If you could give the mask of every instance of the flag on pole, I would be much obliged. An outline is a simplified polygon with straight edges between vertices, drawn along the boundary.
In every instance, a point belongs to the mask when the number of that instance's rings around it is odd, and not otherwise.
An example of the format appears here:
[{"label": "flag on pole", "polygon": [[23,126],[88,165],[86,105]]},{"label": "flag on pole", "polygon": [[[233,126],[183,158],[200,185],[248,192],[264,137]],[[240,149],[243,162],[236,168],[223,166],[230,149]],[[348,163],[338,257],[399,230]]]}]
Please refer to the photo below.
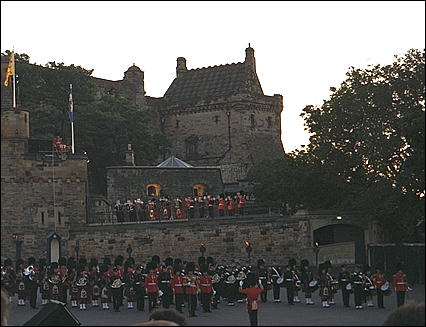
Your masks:
[{"label": "flag on pole", "polygon": [[68,119],[72,124],[73,122],[73,105],[72,88],[72,84],[70,84],[69,99],[69,104]]},{"label": "flag on pole", "polygon": [[15,72],[15,64],[14,55],[14,51],[12,51],[9,57],[9,61],[4,82],[4,86],[7,87],[8,87],[9,83],[9,77],[14,76]]}]

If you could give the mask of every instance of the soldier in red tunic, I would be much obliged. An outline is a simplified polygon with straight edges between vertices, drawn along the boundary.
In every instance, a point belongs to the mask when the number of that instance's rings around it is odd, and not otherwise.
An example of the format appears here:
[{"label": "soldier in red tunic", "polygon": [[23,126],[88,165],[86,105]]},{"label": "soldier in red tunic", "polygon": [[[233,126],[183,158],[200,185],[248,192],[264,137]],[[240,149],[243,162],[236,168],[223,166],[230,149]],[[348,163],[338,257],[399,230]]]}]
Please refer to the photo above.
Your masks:
[{"label": "soldier in red tunic", "polygon": [[384,296],[383,292],[381,288],[387,281],[385,276],[382,271],[381,267],[376,267],[376,273],[372,275],[372,280],[376,289],[377,295],[378,307],[381,308],[385,308],[383,302],[383,296]]},{"label": "soldier in red tunic", "polygon": [[182,306],[184,302],[184,300],[185,292],[183,282],[184,284],[184,277],[182,273],[182,268],[177,265],[173,267],[174,273],[174,277],[172,278],[171,285],[173,292],[175,296],[175,300],[176,310],[182,313]]},{"label": "soldier in red tunic", "polygon": [[228,216],[234,216],[234,212],[235,204],[234,198],[232,196],[228,196],[227,203],[227,208]]},{"label": "soldier in red tunic", "polygon": [[403,272],[403,268],[401,263],[397,265],[397,273],[393,275],[392,285],[395,292],[396,292],[397,302],[397,306],[399,307],[405,304],[405,296],[406,292],[408,289],[408,282],[406,274]]},{"label": "soldier in red tunic", "polygon": [[224,216],[225,205],[226,203],[225,199],[223,197],[219,197],[218,204],[218,208],[219,216]]},{"label": "soldier in red tunic", "polygon": [[189,296],[188,300],[190,317],[194,317],[198,316],[195,313],[197,306],[197,296],[199,292],[199,281],[197,275],[194,274],[195,268],[195,266],[193,262],[188,262],[186,268],[187,274],[184,285],[185,287],[185,293]]},{"label": "soldier in red tunic", "polygon": [[213,287],[212,278],[208,273],[208,268],[207,264],[203,264],[200,266],[200,270],[202,274],[199,279],[201,297],[201,301],[203,308],[203,312],[211,312],[210,306],[211,304],[211,300],[213,293]]},{"label": "soldier in red tunic", "polygon": [[243,214],[244,216],[244,210],[246,199],[245,200],[245,195],[242,195],[239,191],[237,194],[237,202],[238,214],[242,216]]},{"label": "soldier in red tunic", "polygon": [[146,290],[146,291],[148,295],[148,304],[149,312],[151,312],[157,305],[157,301],[159,289],[158,284],[158,278],[155,269],[154,263],[150,262],[147,265],[146,270],[149,272],[145,280]]}]

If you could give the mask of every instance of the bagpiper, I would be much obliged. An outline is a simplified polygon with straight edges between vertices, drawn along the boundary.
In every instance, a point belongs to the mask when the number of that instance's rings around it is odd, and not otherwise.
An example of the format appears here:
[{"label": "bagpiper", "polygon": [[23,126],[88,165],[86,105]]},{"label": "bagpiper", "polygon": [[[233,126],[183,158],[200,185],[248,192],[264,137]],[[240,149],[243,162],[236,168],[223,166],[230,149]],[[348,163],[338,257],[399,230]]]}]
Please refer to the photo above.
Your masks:
[{"label": "bagpiper", "polygon": [[7,292],[9,297],[9,302],[12,303],[12,299],[15,293],[16,279],[17,278],[16,271],[13,267],[12,260],[9,258],[4,261],[4,265],[2,271],[1,280],[1,284]]},{"label": "bagpiper", "polygon": [[25,281],[24,269],[24,262],[22,259],[18,259],[16,263],[16,271],[17,273],[16,278],[16,283],[17,289],[18,301],[17,305],[20,306],[24,306],[26,305],[27,293]]},{"label": "bagpiper", "polygon": [[399,307],[405,304],[405,296],[406,292],[408,289],[408,282],[406,274],[403,271],[403,267],[401,262],[397,266],[397,273],[393,275],[392,284],[393,288],[396,293],[397,301],[397,306]]},{"label": "bagpiper", "polygon": [[328,304],[329,296],[331,289],[330,280],[327,275],[327,268],[325,264],[321,264],[319,268],[319,276],[318,281],[320,289],[320,295],[319,293],[322,303],[322,307],[325,308],[331,307],[330,306],[329,302]]},{"label": "bagpiper", "polygon": [[289,261],[289,266],[291,267],[292,275],[293,273],[293,278],[295,282],[294,293],[294,298],[293,302],[296,303],[300,303],[300,300],[298,296],[299,291],[301,291],[302,285],[300,278],[299,272],[297,270],[296,264],[296,260],[293,258],[292,257]]},{"label": "bagpiper", "polygon": [[305,295],[306,306],[307,305],[314,305],[314,303],[312,300],[312,293],[313,289],[311,288],[310,284],[314,279],[313,273],[310,269],[309,266],[309,262],[306,258],[301,261],[301,277],[302,289]]},{"label": "bagpiper", "polygon": [[326,261],[327,269],[327,274],[326,274],[329,281],[330,289],[328,300],[328,303],[331,305],[335,305],[334,296],[338,291],[340,287],[339,284],[338,280],[335,279],[333,274],[332,272],[332,268],[331,263],[328,263],[328,265]]},{"label": "bagpiper", "polygon": [[39,278],[39,272],[37,267],[35,258],[31,256],[28,260],[28,266],[29,271],[27,274],[24,270],[25,280],[26,285],[25,287],[28,293],[27,295],[30,303],[30,307],[35,309],[36,308],[36,304],[39,284],[38,280]]},{"label": "bagpiper", "polygon": [[370,268],[367,264],[364,269],[364,297],[368,307],[373,307],[374,305],[373,298],[376,294],[376,289],[371,277],[371,272]]},{"label": "bagpiper", "polygon": [[89,286],[88,285],[88,274],[83,271],[80,278],[79,279],[76,284],[78,288],[78,299],[80,310],[86,310],[89,298],[88,291]]}]

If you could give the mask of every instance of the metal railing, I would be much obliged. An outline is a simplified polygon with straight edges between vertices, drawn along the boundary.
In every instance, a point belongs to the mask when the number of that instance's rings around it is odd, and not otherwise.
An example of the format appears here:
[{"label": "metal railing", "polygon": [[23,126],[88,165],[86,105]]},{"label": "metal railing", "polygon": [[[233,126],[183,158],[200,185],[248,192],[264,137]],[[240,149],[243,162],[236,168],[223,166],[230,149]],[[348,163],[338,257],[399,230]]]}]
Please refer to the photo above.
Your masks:
[{"label": "metal railing", "polygon": [[222,213],[215,206],[210,211],[206,207],[203,211],[198,208],[191,209],[187,208],[182,208],[182,213],[179,217],[176,207],[168,208],[167,215],[163,210],[167,208],[160,207],[155,210],[154,215],[150,215],[149,209],[145,208],[141,210],[132,212],[125,209],[118,212],[111,208],[101,211],[95,211],[92,207],[89,211],[87,218],[87,223],[99,225],[122,224],[148,223],[169,222],[173,222],[204,219],[227,218],[256,217],[290,216],[278,206],[267,206],[248,203],[242,211],[237,208],[231,212],[225,209]]}]

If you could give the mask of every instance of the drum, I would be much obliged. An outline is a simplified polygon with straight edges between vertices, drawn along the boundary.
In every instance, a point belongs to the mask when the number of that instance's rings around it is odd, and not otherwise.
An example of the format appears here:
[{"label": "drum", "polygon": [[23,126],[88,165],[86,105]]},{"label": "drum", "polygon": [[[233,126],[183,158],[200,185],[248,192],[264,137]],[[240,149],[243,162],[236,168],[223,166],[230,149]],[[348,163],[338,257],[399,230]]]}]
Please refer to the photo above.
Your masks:
[{"label": "drum", "polygon": [[316,280],[312,280],[314,281],[309,282],[309,287],[311,291],[312,292],[316,291],[319,288],[318,283]]},{"label": "drum", "polygon": [[330,283],[331,289],[333,292],[337,292],[340,288],[339,282],[336,280],[334,280]]},{"label": "drum", "polygon": [[276,281],[277,285],[281,287],[285,286],[284,285],[284,279],[281,277],[279,277]]},{"label": "drum", "polygon": [[346,288],[346,289],[349,293],[353,293],[353,288],[351,283],[348,283],[345,288]]},{"label": "drum", "polygon": [[384,296],[387,296],[391,295],[392,291],[390,285],[389,281],[388,283],[387,281],[385,284],[381,286],[381,291],[382,291]]}]

